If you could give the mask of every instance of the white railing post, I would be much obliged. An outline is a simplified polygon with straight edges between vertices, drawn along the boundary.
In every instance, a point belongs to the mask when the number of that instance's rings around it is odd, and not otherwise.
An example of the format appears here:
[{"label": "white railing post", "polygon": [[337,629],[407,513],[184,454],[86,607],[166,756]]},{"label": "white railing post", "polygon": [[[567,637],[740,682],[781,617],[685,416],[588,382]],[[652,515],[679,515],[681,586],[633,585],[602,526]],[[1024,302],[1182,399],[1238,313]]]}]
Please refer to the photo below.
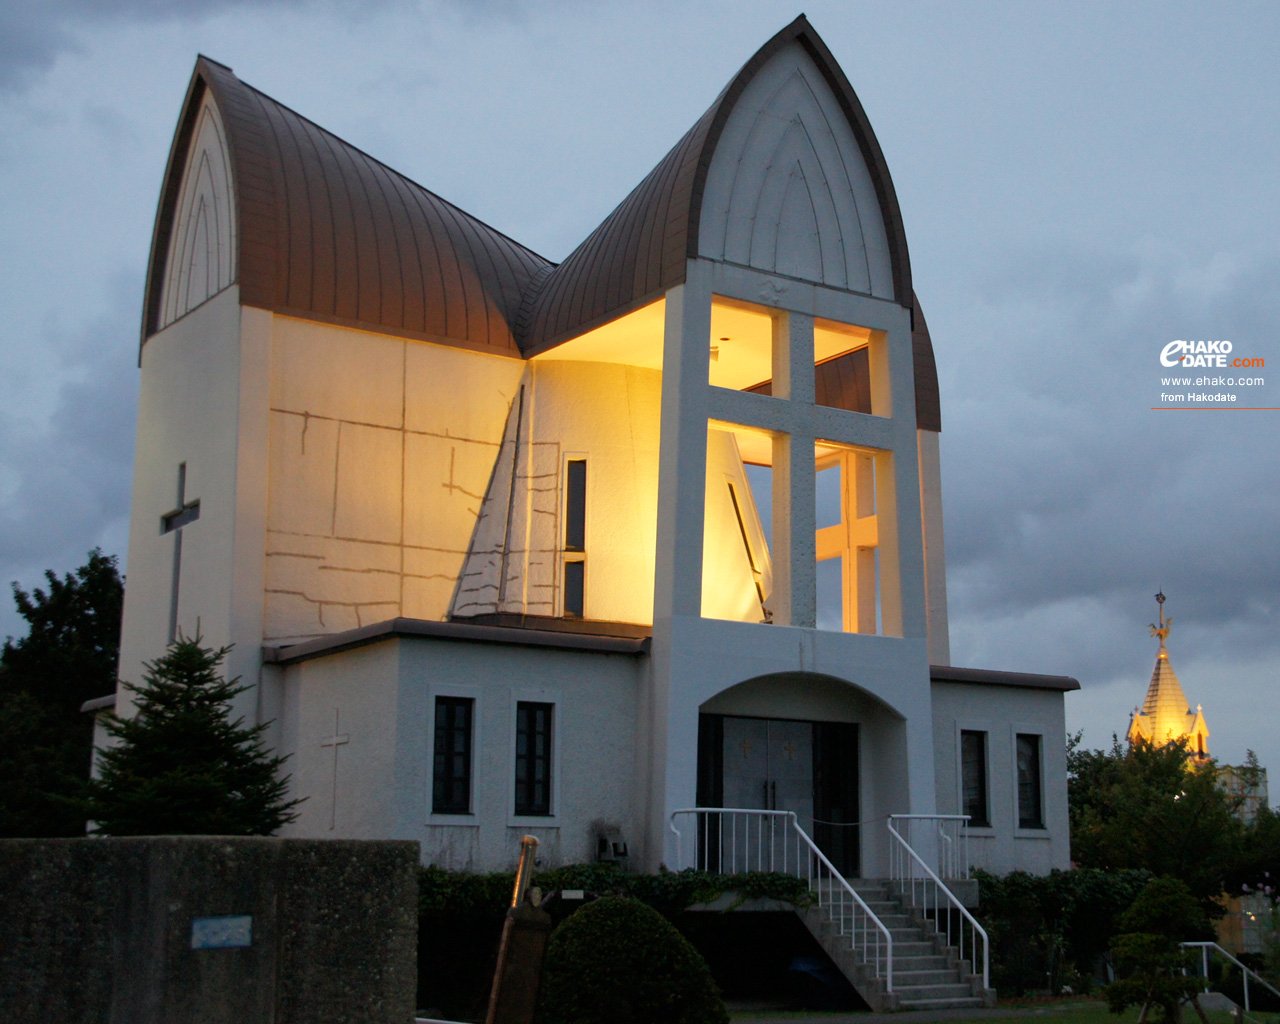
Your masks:
[{"label": "white railing post", "polygon": [[[711,870],[710,837],[714,826],[718,839],[717,861],[720,873],[735,874],[739,872],[739,846],[742,850],[741,872],[777,870],[778,845],[781,840],[782,871],[804,879],[826,917],[836,923],[838,935],[848,940],[849,948],[865,963],[874,965],[876,976],[883,980],[886,992],[893,992],[893,961],[892,934],[799,824],[795,812],[745,809],[693,807],[671,811],[668,828],[675,835],[678,863],[682,857],[682,834],[676,823],[678,817],[692,816],[696,833],[704,837],[702,863],[707,870]],[[794,866],[789,866],[789,843],[794,836],[796,855]],[[766,819],[769,827],[768,857],[766,866],[764,835]],[[738,818],[744,819],[739,842]],[[728,831],[723,827],[726,815],[730,819]],[[756,824],[754,842],[751,833],[753,819]],[[754,869],[751,862],[753,844],[755,848]],[[725,843],[726,835],[730,848],[726,856]],[[784,830],[780,841],[778,833],[779,825]]]},{"label": "white railing post", "polygon": [[[976,970],[978,936],[982,939],[982,967],[983,989],[989,988],[989,939],[986,932],[964,905],[960,902],[913,846],[897,829],[898,822],[905,822],[908,836],[914,836],[915,821],[939,821],[937,834],[942,835],[942,821],[967,822],[968,816],[959,815],[890,815],[887,822],[891,852],[891,881],[898,881],[905,891],[909,885],[911,903],[917,904],[916,883],[918,877],[920,884],[918,904],[926,914],[932,909],[935,926],[941,935],[943,930],[939,921],[944,905],[946,909],[946,939],[949,946],[952,939],[952,910],[958,911],[959,920],[957,940],[959,956],[964,960],[964,922],[969,923],[973,936],[969,961]],[[937,848],[934,861],[945,871],[941,858],[944,851]],[[966,864],[963,877],[970,875]]]}]

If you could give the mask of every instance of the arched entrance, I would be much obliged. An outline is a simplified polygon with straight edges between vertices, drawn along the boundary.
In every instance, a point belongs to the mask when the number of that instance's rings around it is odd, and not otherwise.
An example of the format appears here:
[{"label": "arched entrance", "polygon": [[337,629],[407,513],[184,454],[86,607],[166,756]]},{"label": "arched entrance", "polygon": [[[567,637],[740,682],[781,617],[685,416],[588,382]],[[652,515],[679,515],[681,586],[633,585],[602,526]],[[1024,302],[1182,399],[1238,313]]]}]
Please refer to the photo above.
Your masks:
[{"label": "arched entrance", "polygon": [[[859,876],[865,867],[864,830],[869,822],[878,822],[895,800],[893,775],[905,776],[905,759],[900,773],[892,773],[893,762],[905,754],[902,716],[850,682],[814,673],[781,673],[745,681],[714,696],[699,708],[697,802],[699,807],[744,808],[795,812],[799,824],[845,877]],[[718,859],[730,854],[735,838],[702,836],[699,845],[706,868],[719,869]]]}]

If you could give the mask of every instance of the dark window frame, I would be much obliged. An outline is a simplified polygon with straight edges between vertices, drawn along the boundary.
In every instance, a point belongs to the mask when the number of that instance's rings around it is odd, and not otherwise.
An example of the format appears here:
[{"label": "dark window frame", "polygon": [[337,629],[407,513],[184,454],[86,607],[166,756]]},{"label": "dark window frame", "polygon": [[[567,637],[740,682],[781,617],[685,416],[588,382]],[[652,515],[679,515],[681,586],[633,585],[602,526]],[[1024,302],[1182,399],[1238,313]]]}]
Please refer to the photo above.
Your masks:
[{"label": "dark window frame", "polygon": [[1015,743],[1018,825],[1020,829],[1045,829],[1043,802],[1043,737],[1039,734],[1029,734],[1017,733]]},{"label": "dark window frame", "polygon": [[[437,696],[435,702],[432,795],[432,814],[468,815],[472,813],[471,803],[474,751],[474,698],[451,696]],[[460,714],[465,720],[459,723]]]},{"label": "dark window frame", "polygon": [[555,704],[546,702],[518,701],[516,707],[516,732],[514,794],[514,813],[518,816],[547,817],[552,815],[553,756]]},{"label": "dark window frame", "polygon": [[583,618],[585,614],[585,551],[587,476],[587,460],[583,458],[568,458],[565,463],[563,560],[562,575],[562,613],[565,618]]},{"label": "dark window frame", "polygon": [[961,813],[969,815],[969,827],[991,827],[990,810],[988,760],[988,735],[987,731],[962,729],[960,733],[961,771]]}]

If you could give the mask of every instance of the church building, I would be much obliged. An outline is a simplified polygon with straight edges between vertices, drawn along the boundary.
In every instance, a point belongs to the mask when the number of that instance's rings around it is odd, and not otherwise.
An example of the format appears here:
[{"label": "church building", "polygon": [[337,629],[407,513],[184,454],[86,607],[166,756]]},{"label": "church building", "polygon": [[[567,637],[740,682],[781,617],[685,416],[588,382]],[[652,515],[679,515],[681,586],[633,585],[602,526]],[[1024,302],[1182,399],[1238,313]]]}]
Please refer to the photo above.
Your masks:
[{"label": "church building", "polygon": [[[803,16],[764,44],[669,152],[574,251],[557,265],[255,89],[213,59],[197,59],[163,180],[147,277],[140,352],[141,386],[120,678],[134,682],[178,633],[232,648],[227,671],[249,685],[234,713],[270,725],[270,746],[288,757],[292,796],[307,798],[286,836],[417,839],[424,862],[469,871],[509,868],[526,833],[538,837],[544,865],[616,859],[639,871],[694,863],[679,818],[696,807],[788,810],[847,875],[887,875],[888,815],[967,815],[971,862],[994,872],[1068,867],[1064,694],[1079,687],[1071,678],[950,666],[939,444],[942,419],[932,343],[915,291],[899,202],[877,138],[843,70]],[[121,688],[114,708],[127,717],[131,696]]]}]

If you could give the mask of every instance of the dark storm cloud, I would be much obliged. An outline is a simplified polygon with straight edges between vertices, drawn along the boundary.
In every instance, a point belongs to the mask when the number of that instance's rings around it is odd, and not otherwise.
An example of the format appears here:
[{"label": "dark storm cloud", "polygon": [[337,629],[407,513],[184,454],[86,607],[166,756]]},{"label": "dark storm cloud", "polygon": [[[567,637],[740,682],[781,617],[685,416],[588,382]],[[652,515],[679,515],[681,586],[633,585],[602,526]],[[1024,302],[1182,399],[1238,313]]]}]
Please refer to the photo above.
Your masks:
[{"label": "dark storm cloud", "polygon": [[[28,416],[0,413],[0,461],[6,490],[0,502],[0,562],[26,586],[40,583],[44,567],[65,571],[83,563],[86,551],[112,534],[117,543],[124,538],[129,506],[138,374],[130,349],[136,342],[137,296],[141,293],[135,274],[119,275],[113,283],[111,308],[71,336],[49,331],[40,342],[54,352],[64,378],[47,424],[34,424]],[[0,617],[0,635],[20,628],[8,606]]]},{"label": "dark storm cloud", "polygon": [[[976,340],[944,366],[944,462],[949,586],[959,649],[1020,660],[1025,668],[1113,678],[1155,612],[1151,596],[1160,585],[1175,596],[1183,639],[1234,658],[1259,656],[1274,643],[1270,624],[1280,598],[1280,550],[1275,543],[1274,494],[1280,475],[1280,454],[1273,442],[1278,411],[1157,412],[1162,387],[1161,377],[1241,372],[1161,368],[1157,357],[1163,344],[1177,338],[1232,339],[1236,355],[1266,357],[1263,388],[1235,390],[1252,405],[1280,405],[1280,302],[1273,287],[1280,259],[1147,253],[1123,258],[1085,251],[1018,255],[995,270],[965,317],[965,334]],[[1048,650],[1067,664],[1044,665]]]}]

